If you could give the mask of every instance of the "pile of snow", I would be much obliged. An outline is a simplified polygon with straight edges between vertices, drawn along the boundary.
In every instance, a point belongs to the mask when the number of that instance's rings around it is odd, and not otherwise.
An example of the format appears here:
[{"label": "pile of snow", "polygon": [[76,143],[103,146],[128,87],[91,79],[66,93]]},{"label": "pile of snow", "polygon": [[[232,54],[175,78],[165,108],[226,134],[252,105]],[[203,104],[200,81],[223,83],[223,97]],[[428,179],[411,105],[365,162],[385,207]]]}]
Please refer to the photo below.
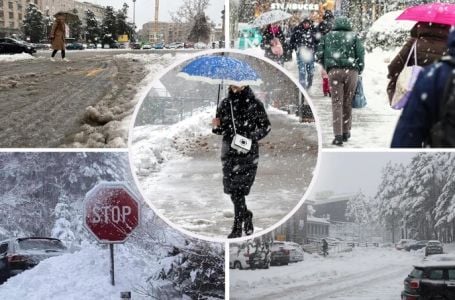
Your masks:
[{"label": "pile of snow", "polygon": [[134,127],[133,134],[132,148],[134,160],[133,163],[137,175],[146,177],[150,174],[159,171],[163,163],[172,160],[184,159],[185,146],[189,145],[189,141],[195,137],[209,135],[211,134],[211,128],[210,124],[213,116],[214,107],[207,107],[192,116],[172,125],[149,125]]},{"label": "pile of snow", "polygon": [[12,62],[26,60],[31,60],[35,59],[35,57],[29,54],[25,53],[20,53],[22,54],[6,55],[0,55],[0,62]]},{"label": "pile of snow", "polygon": [[[133,299],[149,299],[139,293],[142,288],[147,286],[146,282],[153,272],[162,268],[158,261],[137,251],[133,251],[123,245],[116,245],[114,250],[115,254],[115,273],[116,285],[111,287],[109,274],[110,266],[108,249],[92,245],[88,245],[80,251],[46,259],[40,263],[34,268],[11,278],[0,287],[0,299],[28,299],[32,300],[51,299],[120,299],[120,291],[133,291]],[[155,282],[155,286],[163,288],[171,283],[162,280]],[[161,298],[173,298],[165,296]]]},{"label": "pile of snow", "polygon": [[416,22],[411,21],[407,21],[397,20],[395,19],[404,11],[400,10],[386,13],[373,23],[368,32],[365,45],[368,51],[378,47],[385,49],[393,47],[401,46],[406,40],[410,35],[410,31]]}]

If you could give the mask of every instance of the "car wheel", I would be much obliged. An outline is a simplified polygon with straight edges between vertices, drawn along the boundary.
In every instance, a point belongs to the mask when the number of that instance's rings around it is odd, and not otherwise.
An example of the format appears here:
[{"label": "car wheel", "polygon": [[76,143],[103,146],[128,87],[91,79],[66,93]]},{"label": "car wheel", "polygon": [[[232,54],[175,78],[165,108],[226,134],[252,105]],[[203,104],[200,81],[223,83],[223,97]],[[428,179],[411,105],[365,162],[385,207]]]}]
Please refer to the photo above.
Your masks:
[{"label": "car wheel", "polygon": [[238,261],[237,260],[234,264],[234,269],[237,269],[241,270],[242,268],[241,263]]}]

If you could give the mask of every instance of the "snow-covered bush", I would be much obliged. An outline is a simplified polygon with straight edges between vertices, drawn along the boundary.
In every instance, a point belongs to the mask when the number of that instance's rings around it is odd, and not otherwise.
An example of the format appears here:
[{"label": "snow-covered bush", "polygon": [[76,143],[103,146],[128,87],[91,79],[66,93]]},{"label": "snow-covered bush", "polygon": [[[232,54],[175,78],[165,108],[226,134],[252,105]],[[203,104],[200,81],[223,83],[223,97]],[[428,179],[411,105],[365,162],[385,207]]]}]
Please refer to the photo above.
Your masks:
[{"label": "snow-covered bush", "polygon": [[387,13],[374,22],[368,32],[366,36],[365,45],[366,50],[370,52],[376,48],[380,48],[384,50],[387,50],[392,48],[401,47],[410,36],[410,31],[416,22],[408,21],[397,21],[396,19],[403,11],[393,11]]}]

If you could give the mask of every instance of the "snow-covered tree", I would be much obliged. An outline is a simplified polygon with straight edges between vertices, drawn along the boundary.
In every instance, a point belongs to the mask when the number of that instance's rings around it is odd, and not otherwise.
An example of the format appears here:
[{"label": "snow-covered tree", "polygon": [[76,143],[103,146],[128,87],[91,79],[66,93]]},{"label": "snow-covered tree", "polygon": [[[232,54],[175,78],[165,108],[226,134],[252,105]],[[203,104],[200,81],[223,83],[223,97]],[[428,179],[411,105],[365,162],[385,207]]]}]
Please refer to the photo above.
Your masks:
[{"label": "snow-covered tree", "polygon": [[86,41],[89,42],[93,42],[98,38],[100,37],[100,32],[99,23],[93,11],[89,10],[85,10],[85,24],[86,24],[84,29],[86,34]]},{"label": "snow-covered tree", "polygon": [[[83,32],[83,28],[81,20],[77,17],[78,18],[72,18],[70,22],[67,24],[70,30],[71,36],[73,38],[78,41],[79,40],[81,39]],[[73,14],[77,16],[78,12],[77,9],[73,9],[72,12]]]},{"label": "snow-covered tree", "polygon": [[211,33],[210,25],[204,13],[202,12],[198,14],[197,14],[192,28],[188,37],[188,41],[193,42],[198,42],[202,41],[206,43],[209,41],[210,37],[210,31]]},{"label": "snow-covered tree", "polygon": [[347,205],[346,212],[346,216],[348,220],[357,224],[369,224],[372,220],[371,214],[372,212],[371,204],[368,198],[364,195],[362,191],[359,191],[354,197],[349,200]]},{"label": "snow-covered tree", "polygon": [[38,42],[44,38],[45,30],[44,20],[43,13],[39,10],[37,5],[30,3],[26,9],[22,25],[22,29],[25,36],[29,38],[31,42],[35,43]]}]

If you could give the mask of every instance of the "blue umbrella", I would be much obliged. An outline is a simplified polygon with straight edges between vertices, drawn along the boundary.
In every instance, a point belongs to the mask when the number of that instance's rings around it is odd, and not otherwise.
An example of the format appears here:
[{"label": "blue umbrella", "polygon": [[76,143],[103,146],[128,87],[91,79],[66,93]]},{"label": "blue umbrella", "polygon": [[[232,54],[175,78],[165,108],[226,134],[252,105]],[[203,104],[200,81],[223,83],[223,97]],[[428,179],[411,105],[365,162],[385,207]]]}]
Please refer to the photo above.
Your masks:
[{"label": "blue umbrella", "polygon": [[221,55],[206,55],[194,60],[184,67],[177,75],[188,80],[192,80],[197,81],[220,85],[223,84],[240,86],[251,85],[261,85],[262,81],[254,69],[249,64],[234,58]]}]

